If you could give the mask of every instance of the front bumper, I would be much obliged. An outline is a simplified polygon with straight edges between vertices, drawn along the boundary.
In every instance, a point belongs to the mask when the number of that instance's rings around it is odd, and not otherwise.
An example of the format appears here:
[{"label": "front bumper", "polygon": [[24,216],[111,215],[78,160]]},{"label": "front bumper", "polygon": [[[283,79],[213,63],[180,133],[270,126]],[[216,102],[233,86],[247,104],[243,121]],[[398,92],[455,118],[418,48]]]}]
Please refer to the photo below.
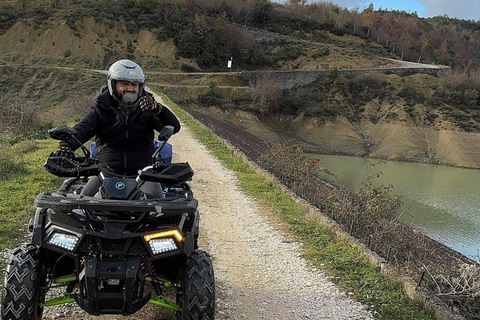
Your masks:
[{"label": "front bumper", "polygon": [[84,268],[78,276],[80,291],[74,298],[81,308],[91,315],[110,314],[114,314],[131,315],[143,307],[151,298],[150,294],[143,296],[145,280],[141,267],[141,259],[138,257],[133,257],[122,260],[118,259],[102,260],[91,257],[86,257],[84,263]]}]

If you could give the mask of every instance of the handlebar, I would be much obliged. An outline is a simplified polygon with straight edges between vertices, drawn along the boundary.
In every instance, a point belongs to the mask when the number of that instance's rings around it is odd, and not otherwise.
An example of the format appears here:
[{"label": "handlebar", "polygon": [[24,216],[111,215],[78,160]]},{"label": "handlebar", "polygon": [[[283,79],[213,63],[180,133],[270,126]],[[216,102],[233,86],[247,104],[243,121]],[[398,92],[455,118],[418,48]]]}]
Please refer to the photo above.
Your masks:
[{"label": "handlebar", "polygon": [[[93,158],[78,157],[74,159],[69,159],[62,156],[55,156],[53,152],[47,158],[44,164],[45,169],[50,173],[59,177],[80,177],[95,176],[100,174],[101,170],[97,159]],[[194,174],[193,170],[188,163],[178,163],[166,165],[158,162],[155,165],[144,168],[140,173],[138,177],[141,181],[145,181],[158,182],[165,186],[171,186],[180,185],[190,180]]]},{"label": "handlebar", "polygon": [[44,164],[44,168],[50,173],[56,176],[61,177],[70,177],[91,176],[98,175],[101,170],[96,159],[92,158],[81,157],[77,157],[73,159],[69,159],[65,157],[61,156],[56,156],[53,152],[47,158]]},{"label": "handlebar", "polygon": [[[80,144],[80,147],[85,157],[75,157],[74,159],[70,159],[63,156],[58,156],[52,153],[47,158],[44,164],[44,168],[50,173],[59,177],[69,177],[92,176],[100,174],[101,169],[98,165],[98,159],[90,157],[90,153],[76,137],[76,130],[67,126],[62,126],[48,130],[48,132],[53,139],[62,140],[73,139]],[[165,165],[157,161],[158,156],[168,140],[174,134],[174,127],[167,125],[161,129],[158,139],[162,141],[162,145],[156,150],[152,157],[152,168],[146,178],[150,181],[158,180],[159,178],[152,176],[152,173],[156,173],[163,172]]]}]

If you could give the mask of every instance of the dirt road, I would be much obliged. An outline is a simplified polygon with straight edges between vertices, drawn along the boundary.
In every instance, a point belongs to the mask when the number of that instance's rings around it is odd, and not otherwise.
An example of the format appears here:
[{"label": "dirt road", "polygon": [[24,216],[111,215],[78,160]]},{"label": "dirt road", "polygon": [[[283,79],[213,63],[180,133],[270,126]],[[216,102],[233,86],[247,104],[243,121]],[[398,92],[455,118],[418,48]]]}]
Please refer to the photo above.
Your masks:
[{"label": "dirt road", "polygon": [[289,235],[281,231],[277,221],[268,213],[268,209],[262,207],[237,189],[235,177],[207,152],[204,146],[193,139],[189,128],[182,128],[181,132],[171,140],[173,145],[176,161],[188,161],[195,171],[195,175],[191,185],[202,213],[200,246],[211,254],[214,263],[217,295],[217,319],[373,319],[364,307],[336,288],[323,273],[310,267],[302,257],[300,244],[293,241]]}]

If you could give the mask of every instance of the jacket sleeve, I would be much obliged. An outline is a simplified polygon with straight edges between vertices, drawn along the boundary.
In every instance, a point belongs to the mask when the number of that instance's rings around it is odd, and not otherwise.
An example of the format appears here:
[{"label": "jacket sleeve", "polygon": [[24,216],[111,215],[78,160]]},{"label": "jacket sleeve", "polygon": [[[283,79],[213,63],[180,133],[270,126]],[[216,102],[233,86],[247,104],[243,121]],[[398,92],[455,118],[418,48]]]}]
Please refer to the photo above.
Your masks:
[{"label": "jacket sleeve", "polygon": [[181,126],[179,121],[172,111],[170,111],[167,107],[162,105],[162,109],[158,115],[154,116],[156,121],[155,122],[154,126],[155,130],[160,131],[164,126],[169,125],[173,126],[174,130],[174,134],[175,133],[179,132]]},{"label": "jacket sleeve", "polygon": [[[100,122],[99,115],[93,107],[77,124],[75,124],[73,128],[77,131],[76,138],[80,141],[82,145],[88,141],[95,136],[98,131],[99,126]],[[81,146],[78,142],[73,139],[70,139],[65,141],[61,141],[58,146],[68,146],[74,151]]]}]

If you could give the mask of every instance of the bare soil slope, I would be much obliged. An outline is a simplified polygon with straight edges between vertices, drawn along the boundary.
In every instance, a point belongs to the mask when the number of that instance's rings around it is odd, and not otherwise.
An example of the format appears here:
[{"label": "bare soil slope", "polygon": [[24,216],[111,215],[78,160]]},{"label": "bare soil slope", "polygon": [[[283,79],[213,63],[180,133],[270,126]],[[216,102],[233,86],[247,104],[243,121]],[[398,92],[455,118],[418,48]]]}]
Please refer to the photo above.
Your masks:
[{"label": "bare soil slope", "polygon": [[20,62],[29,64],[36,63],[55,65],[59,63],[73,67],[98,68],[105,67],[104,63],[109,63],[110,56],[120,57],[134,57],[138,62],[142,63],[145,69],[178,69],[183,62],[196,65],[192,60],[175,57],[176,49],[172,39],[162,42],[157,40],[151,31],[141,30],[137,33],[130,33],[122,22],[112,22],[108,24],[96,22],[93,18],[78,19],[74,24],[70,24],[65,20],[52,21],[48,27],[37,28],[32,21],[19,21],[4,34],[0,36],[0,42],[8,45],[0,46],[0,57],[6,62]]}]

